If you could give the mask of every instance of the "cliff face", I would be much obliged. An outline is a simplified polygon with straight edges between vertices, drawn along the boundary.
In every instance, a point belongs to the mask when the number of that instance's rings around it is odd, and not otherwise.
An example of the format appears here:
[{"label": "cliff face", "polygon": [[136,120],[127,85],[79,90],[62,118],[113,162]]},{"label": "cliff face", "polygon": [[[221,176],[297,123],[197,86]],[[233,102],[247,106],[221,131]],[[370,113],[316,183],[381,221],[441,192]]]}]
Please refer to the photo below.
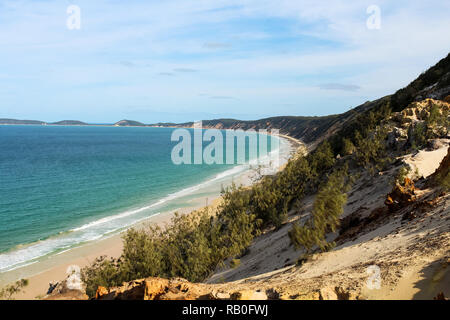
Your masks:
[{"label": "cliff face", "polygon": [[[274,288],[270,288],[261,283],[259,288],[251,289],[246,289],[245,287],[235,288],[226,285],[216,284],[191,283],[181,278],[167,279],[152,277],[123,283],[121,286],[111,288],[99,287],[96,293],[95,300],[352,300],[360,298],[354,292],[346,290],[340,287],[324,287],[317,290],[309,291],[305,291],[299,290],[295,293],[286,293],[281,290]],[[49,295],[43,299],[48,300],[88,300],[88,298],[82,291],[68,290],[62,290]]]},{"label": "cliff face", "polygon": [[306,292],[295,294],[284,294],[280,291],[276,289],[261,285],[259,289],[234,289],[230,286],[205,284],[198,283],[198,284],[191,283],[183,279],[178,279],[148,278],[125,283],[121,286],[108,289],[101,287],[97,291],[95,300],[345,300],[356,299],[359,297],[339,287],[324,287],[312,292]]}]

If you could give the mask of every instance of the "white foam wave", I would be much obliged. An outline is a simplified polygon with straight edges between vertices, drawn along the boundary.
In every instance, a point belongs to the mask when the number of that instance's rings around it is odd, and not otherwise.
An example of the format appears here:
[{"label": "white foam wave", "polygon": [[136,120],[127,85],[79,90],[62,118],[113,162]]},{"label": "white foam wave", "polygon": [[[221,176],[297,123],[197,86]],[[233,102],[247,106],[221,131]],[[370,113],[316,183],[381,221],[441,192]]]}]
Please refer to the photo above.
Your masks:
[{"label": "white foam wave", "polygon": [[[237,166],[218,174],[213,178],[199,184],[189,187],[168,195],[154,203],[143,207],[93,221],[73,229],[68,232],[62,233],[55,237],[24,246],[6,253],[0,254],[0,272],[9,271],[31,264],[36,263],[38,259],[51,254],[59,250],[64,250],[57,253],[60,254],[81,243],[98,240],[106,235],[128,227],[148,218],[149,215],[137,217],[131,220],[125,219],[162,205],[168,202],[191,194],[207,186],[212,183],[234,176],[247,170],[254,165],[261,165],[265,170],[262,174],[269,174],[274,172],[281,165],[289,159],[290,153],[290,144],[282,138],[279,138],[280,142],[278,149],[272,151],[265,156],[252,160],[247,164]],[[160,214],[160,212],[150,214],[152,216]],[[278,161],[273,161],[278,158]]]}]

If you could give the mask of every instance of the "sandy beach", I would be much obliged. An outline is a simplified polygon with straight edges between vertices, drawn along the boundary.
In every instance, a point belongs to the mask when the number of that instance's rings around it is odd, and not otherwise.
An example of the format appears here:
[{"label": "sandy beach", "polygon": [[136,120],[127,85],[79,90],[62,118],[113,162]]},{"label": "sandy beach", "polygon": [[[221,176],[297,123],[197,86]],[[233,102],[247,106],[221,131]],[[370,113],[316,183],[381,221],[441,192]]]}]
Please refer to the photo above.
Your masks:
[{"label": "sandy beach", "polygon": [[[67,277],[67,269],[71,266],[77,266],[82,268],[92,263],[97,257],[104,256],[118,258],[121,254],[123,246],[122,241],[122,233],[113,235],[96,241],[93,241],[48,257],[40,261],[11,271],[5,272],[0,275],[0,287],[22,278],[30,280],[28,286],[19,294],[15,296],[15,299],[23,300],[38,299],[44,296],[47,292],[50,282],[61,281]],[[203,197],[197,198],[192,201],[192,206],[168,212],[163,212],[157,215],[152,216],[134,226],[138,228],[150,224],[155,224],[162,225],[169,223],[175,212],[186,214],[207,206],[212,210],[219,205],[221,198],[219,193],[212,197]],[[288,145],[288,154],[283,155],[284,159],[279,164],[278,170],[284,167],[285,163],[302,144],[299,140],[279,134],[280,138]],[[247,186],[252,184],[255,178],[253,170],[249,169],[232,179],[236,184]]]},{"label": "sandy beach", "polygon": [[[7,278],[2,275],[2,280],[8,283],[23,277],[22,275],[36,272],[32,276],[26,277],[29,281],[29,285],[19,294],[14,298],[26,300],[38,299],[45,295],[48,289],[50,282],[64,280],[67,276],[67,269],[71,266],[77,266],[82,268],[92,263],[97,257],[106,256],[116,258],[120,257],[123,246],[121,233],[102,240],[92,242],[56,255],[50,257],[45,261],[11,271],[6,273]],[[142,227],[148,224],[154,224],[162,226],[170,221],[175,212],[167,212],[151,217],[146,221],[141,223],[135,227]],[[216,207],[221,202],[219,197],[212,199],[211,210]],[[176,211],[180,213],[187,213],[200,209],[198,208],[187,208]],[[41,270],[46,267],[45,271]]]}]

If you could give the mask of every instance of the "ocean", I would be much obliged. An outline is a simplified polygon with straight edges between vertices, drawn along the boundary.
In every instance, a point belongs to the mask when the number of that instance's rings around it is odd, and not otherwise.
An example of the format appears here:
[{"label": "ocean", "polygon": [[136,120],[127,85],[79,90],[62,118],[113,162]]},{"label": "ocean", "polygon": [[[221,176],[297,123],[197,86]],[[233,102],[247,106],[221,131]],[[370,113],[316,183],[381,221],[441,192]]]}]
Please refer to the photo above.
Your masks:
[{"label": "ocean", "polygon": [[[171,142],[172,128],[89,126],[0,126],[0,273],[36,262],[45,257],[56,254],[77,246],[115,234],[153,215],[191,206],[193,199],[218,195],[223,187],[230,184],[235,177],[256,167],[250,165],[226,164],[174,165],[171,159],[172,149],[178,142]],[[275,136],[269,139],[268,155],[262,163],[269,167],[275,147],[288,150],[288,144],[281,139],[274,143]],[[247,144],[246,157],[254,162]],[[224,145],[224,155],[228,146]]]}]

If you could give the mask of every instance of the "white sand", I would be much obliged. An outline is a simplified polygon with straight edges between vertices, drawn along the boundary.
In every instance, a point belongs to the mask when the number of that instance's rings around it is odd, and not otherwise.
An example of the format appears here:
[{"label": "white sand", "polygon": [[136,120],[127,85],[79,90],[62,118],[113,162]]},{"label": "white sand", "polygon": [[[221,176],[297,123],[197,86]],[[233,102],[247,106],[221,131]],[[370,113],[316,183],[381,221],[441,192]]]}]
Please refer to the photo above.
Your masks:
[{"label": "white sand", "polygon": [[422,176],[425,178],[432,174],[436,170],[439,165],[440,161],[444,158],[448,150],[448,146],[446,146],[432,151],[420,150],[415,156],[407,156],[404,161],[409,164],[412,169],[410,174],[412,175],[416,174],[416,169],[420,178]]},{"label": "white sand", "polygon": [[[431,299],[439,292],[444,291],[448,296],[450,292],[450,194],[439,197],[436,206],[423,212],[416,212],[417,218],[407,222],[402,221],[404,210],[390,216],[387,221],[382,221],[361,234],[353,241],[349,240],[329,252],[315,255],[312,260],[299,267],[295,266],[296,260],[302,255],[302,251],[296,250],[290,243],[288,232],[291,228],[291,223],[287,223],[277,231],[270,231],[257,238],[249,248],[249,253],[240,258],[241,262],[237,268],[221,268],[206,282],[211,283],[223,283],[222,287],[224,291],[245,289],[266,290],[272,289],[292,295],[316,291],[322,288],[340,287],[358,294],[363,299]],[[373,177],[363,175],[358,179],[350,192],[343,216],[356,212],[360,213],[362,217],[367,217],[374,209],[382,207],[387,194],[392,188],[392,180],[398,168],[392,168],[389,172]],[[443,148],[430,152],[423,152],[415,157],[407,156],[406,160],[412,162],[422,174],[428,175],[436,170],[447,151],[448,145]],[[371,264],[380,267],[381,285],[380,289],[371,289],[366,285],[369,278],[368,268]],[[295,221],[309,215],[314,198],[308,196],[303,202],[300,211],[291,212],[290,221]],[[433,200],[436,196],[432,190],[417,191],[419,199]]]}]

